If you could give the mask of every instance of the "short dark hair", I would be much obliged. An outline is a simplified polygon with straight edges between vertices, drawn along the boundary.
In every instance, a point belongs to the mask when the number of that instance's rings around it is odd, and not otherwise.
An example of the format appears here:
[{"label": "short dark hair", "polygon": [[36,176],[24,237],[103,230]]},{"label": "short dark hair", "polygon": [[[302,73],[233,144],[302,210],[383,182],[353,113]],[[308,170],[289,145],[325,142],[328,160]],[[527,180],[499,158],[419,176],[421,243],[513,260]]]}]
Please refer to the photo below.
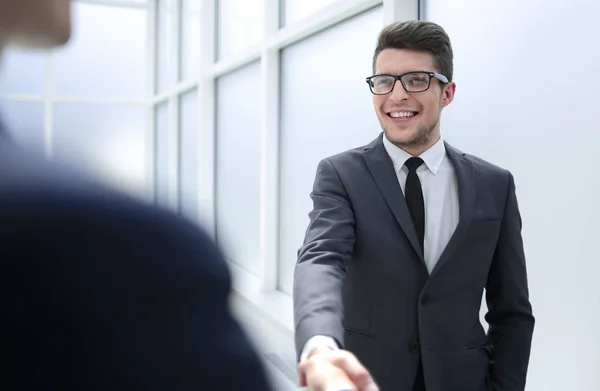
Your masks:
[{"label": "short dark hair", "polygon": [[375,67],[378,56],[384,49],[410,49],[426,51],[432,54],[437,71],[447,77],[449,81],[452,81],[453,75],[453,51],[449,37],[442,27],[432,22],[416,20],[402,22],[396,22],[388,25],[380,32],[373,58],[373,73],[375,73]]}]

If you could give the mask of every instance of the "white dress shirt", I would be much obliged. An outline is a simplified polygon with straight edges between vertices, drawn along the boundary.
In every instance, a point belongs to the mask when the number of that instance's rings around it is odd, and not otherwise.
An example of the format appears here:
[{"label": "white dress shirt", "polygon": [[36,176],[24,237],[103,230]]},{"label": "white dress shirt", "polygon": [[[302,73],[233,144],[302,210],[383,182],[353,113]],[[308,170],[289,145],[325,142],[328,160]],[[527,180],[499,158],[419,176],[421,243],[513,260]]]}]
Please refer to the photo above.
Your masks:
[{"label": "white dress shirt", "polygon": [[[428,271],[431,272],[449,241],[459,222],[459,211],[458,194],[456,174],[452,165],[447,158],[445,145],[441,137],[435,144],[419,156],[425,162],[417,170],[417,174],[420,180],[424,198],[425,212],[424,258]],[[408,173],[408,169],[404,164],[412,156],[392,143],[384,136],[383,140],[384,146],[392,161],[401,187],[404,194],[406,180]]]},{"label": "white dress shirt", "polygon": [[[424,198],[425,214],[424,260],[430,274],[455,230],[459,221],[459,211],[458,192],[456,175],[452,165],[447,158],[445,144],[441,137],[435,144],[419,156],[425,162],[417,170],[417,174],[420,180]],[[408,169],[404,164],[412,155],[391,143],[384,135],[383,142],[385,148],[392,161],[399,183],[404,193]],[[325,346],[334,349],[338,348],[337,343],[329,336],[316,335],[309,339],[305,345],[301,357],[303,361],[317,346]]]}]

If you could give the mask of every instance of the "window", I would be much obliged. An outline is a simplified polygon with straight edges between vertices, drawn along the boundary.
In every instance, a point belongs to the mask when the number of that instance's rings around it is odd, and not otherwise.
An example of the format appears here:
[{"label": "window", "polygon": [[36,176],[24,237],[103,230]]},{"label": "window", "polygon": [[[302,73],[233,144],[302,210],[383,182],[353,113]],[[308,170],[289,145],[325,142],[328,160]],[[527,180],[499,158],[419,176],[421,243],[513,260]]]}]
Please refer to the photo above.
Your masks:
[{"label": "window", "polygon": [[75,165],[135,195],[143,197],[146,193],[147,180],[146,157],[148,142],[146,128],[146,109],[143,107],[103,104],[58,103],[54,105],[53,146],[55,158]]},{"label": "window", "polygon": [[218,59],[221,60],[249,49],[253,45],[258,44],[263,37],[265,6],[264,0],[218,0]]},{"label": "window", "polygon": [[262,125],[260,99],[260,63],[255,63],[220,78],[217,84],[216,198],[217,238],[228,259],[254,274],[258,273],[260,240],[260,130]]},{"label": "window", "polygon": [[145,99],[147,95],[146,84],[146,56],[147,22],[145,9],[81,3],[73,3],[74,25],[73,36],[69,44],[62,49],[57,50],[53,58],[53,95],[102,98],[124,100],[131,99]]},{"label": "window", "polygon": [[182,11],[182,19],[181,26],[182,30],[181,59],[181,80],[185,81],[194,79],[199,77],[200,73],[201,45],[201,0],[183,0]]},{"label": "window", "polygon": [[279,289],[292,295],[293,272],[298,250],[302,244],[305,231],[309,221],[308,214],[312,208],[312,202],[309,196],[314,182],[317,164],[322,158],[369,143],[381,130],[372,107],[372,98],[364,79],[370,74],[374,41],[382,25],[382,11],[378,8],[353,18],[283,50],[281,61],[281,95],[280,178]]},{"label": "window", "polygon": [[284,4],[281,24],[283,26],[287,26],[305,18],[318,12],[329,5],[340,0],[281,0]]},{"label": "window", "polygon": [[156,40],[157,45],[156,92],[161,93],[174,86],[176,79],[176,60],[177,56],[176,45],[176,38],[173,33],[176,17],[176,0],[159,0],[158,5]]}]

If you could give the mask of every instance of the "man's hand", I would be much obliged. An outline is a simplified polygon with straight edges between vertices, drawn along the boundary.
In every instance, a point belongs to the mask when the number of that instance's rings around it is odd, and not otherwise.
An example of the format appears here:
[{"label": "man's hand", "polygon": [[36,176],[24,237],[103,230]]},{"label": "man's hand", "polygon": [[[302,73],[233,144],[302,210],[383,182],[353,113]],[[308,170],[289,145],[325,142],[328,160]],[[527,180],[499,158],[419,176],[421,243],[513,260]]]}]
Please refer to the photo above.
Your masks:
[{"label": "man's hand", "polygon": [[307,387],[309,391],[379,391],[379,389],[368,371],[351,352],[343,350],[316,349],[308,358],[299,364],[300,386]]}]

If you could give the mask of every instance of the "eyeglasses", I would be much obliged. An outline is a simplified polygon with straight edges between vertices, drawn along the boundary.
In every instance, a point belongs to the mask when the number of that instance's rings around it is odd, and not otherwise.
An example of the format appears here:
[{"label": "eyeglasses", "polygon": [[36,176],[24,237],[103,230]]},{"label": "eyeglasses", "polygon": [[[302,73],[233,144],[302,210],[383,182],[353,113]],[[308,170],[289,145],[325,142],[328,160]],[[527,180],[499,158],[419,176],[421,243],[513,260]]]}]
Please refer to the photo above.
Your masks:
[{"label": "eyeglasses", "polygon": [[431,79],[436,78],[446,85],[449,81],[444,75],[434,72],[416,71],[414,72],[409,72],[401,75],[383,74],[375,75],[365,78],[368,84],[372,93],[376,95],[385,95],[391,93],[395,87],[396,81],[400,81],[406,91],[413,93],[423,92],[429,89],[431,83]]}]

